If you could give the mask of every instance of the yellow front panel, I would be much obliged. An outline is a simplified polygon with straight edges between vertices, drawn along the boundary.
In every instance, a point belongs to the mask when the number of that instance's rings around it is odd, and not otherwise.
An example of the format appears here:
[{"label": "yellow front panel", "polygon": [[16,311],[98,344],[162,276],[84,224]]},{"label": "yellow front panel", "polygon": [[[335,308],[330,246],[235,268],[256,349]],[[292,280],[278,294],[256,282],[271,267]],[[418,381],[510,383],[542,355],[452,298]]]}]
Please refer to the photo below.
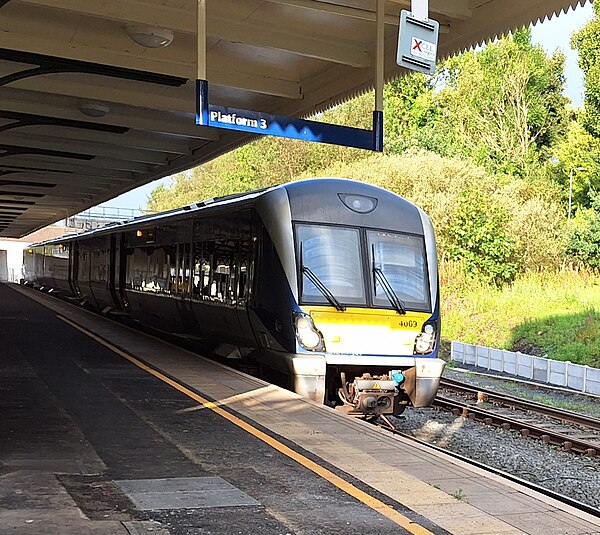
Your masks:
[{"label": "yellow front panel", "polygon": [[430,313],[415,312],[409,311],[403,316],[394,311],[383,309],[348,308],[344,313],[330,307],[314,306],[312,307],[302,307],[304,311],[310,314],[316,326],[324,336],[326,349],[328,353],[357,354],[394,355],[412,355],[416,336],[420,333],[424,322],[431,317]]}]

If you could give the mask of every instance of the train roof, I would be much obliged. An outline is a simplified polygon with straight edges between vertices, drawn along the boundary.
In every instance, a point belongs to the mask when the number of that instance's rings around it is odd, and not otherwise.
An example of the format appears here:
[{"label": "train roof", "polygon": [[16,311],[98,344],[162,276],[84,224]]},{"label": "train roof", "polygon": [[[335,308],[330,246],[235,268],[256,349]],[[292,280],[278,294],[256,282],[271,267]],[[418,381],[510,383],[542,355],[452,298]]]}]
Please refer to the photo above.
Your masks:
[{"label": "train roof", "polygon": [[63,243],[70,241],[111,233],[117,230],[122,231],[151,224],[157,224],[166,220],[188,217],[193,214],[208,210],[247,203],[253,201],[271,191],[283,188],[287,190],[288,194],[292,197],[304,193],[307,188],[318,182],[328,191],[343,184],[346,188],[344,193],[363,193],[367,190],[375,190],[379,193],[401,200],[408,206],[415,207],[412,203],[400,196],[383,188],[363,182],[348,179],[323,177],[301,180],[242,193],[238,193],[220,197],[210,198],[178,208],[154,214],[144,215],[120,222],[113,222],[98,228],[83,232],[64,235],[58,238],[32,244],[31,247]]}]

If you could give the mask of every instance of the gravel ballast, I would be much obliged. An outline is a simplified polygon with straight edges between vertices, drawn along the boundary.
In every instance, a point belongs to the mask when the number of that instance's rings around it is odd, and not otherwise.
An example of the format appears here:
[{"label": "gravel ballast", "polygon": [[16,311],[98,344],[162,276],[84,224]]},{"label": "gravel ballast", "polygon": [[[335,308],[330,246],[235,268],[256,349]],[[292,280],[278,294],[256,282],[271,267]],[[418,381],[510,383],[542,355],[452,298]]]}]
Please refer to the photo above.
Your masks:
[{"label": "gravel ballast", "polygon": [[[522,438],[517,431],[506,431],[433,409],[408,409],[401,418],[394,420],[397,429],[416,438],[501,470],[571,498],[595,507],[600,511],[600,458],[563,452],[538,440]],[[482,387],[542,401],[539,397],[540,388],[510,381],[446,369],[445,376],[454,379],[475,384]],[[570,411],[576,406],[583,412],[597,416],[600,411],[600,400],[573,394],[544,389],[540,394],[556,406],[568,405]]]}]

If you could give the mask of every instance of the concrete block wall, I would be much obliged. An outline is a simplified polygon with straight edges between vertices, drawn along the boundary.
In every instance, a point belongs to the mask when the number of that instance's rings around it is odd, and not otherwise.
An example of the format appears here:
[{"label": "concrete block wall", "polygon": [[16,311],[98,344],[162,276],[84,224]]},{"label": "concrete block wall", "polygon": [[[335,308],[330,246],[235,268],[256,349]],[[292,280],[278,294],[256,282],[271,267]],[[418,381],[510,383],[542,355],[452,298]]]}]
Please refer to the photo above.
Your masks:
[{"label": "concrete block wall", "polygon": [[487,370],[506,373],[517,377],[572,389],[586,393],[600,395],[600,369],[541,357],[537,357],[521,353],[452,341],[451,352],[451,359],[459,364],[475,366]]}]

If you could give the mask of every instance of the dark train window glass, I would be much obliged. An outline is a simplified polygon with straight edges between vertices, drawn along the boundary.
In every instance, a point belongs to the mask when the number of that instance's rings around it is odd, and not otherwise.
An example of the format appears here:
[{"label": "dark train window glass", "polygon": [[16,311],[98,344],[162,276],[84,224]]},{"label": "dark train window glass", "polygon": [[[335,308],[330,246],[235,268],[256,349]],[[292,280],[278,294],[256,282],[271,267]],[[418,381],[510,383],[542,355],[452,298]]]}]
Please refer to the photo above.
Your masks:
[{"label": "dark train window glass", "polygon": [[211,299],[230,304],[234,303],[236,299],[236,268],[235,264],[236,240],[216,240],[212,242],[213,248],[212,260],[211,264],[212,278],[209,294]]},{"label": "dark train window glass", "polygon": [[192,277],[192,299],[201,300],[209,295],[209,291],[211,282],[211,276],[210,259],[208,253],[208,248],[206,243],[201,241],[197,241],[193,244],[192,255],[193,274]]},{"label": "dark train window glass", "polygon": [[216,301],[234,305],[237,299],[236,274],[237,270],[235,261],[237,244],[235,240],[209,240],[200,243],[196,242],[194,247],[193,292],[193,299]]},{"label": "dark train window glass", "polygon": [[[363,271],[360,253],[360,238],[358,229],[301,224],[296,227],[298,252],[301,253],[301,266],[308,268],[319,280],[342,304],[355,305],[366,305]],[[328,300],[306,274],[302,274],[302,300],[305,302],[329,304]]]},{"label": "dark train window glass", "polygon": [[90,266],[89,251],[88,253],[89,248],[87,245],[82,243],[79,248],[78,276],[78,280],[84,282],[89,281],[89,274]]},{"label": "dark train window glass", "polygon": [[134,290],[141,290],[145,283],[147,268],[147,260],[144,249],[140,247],[140,248],[129,249],[127,253],[126,287],[126,288]]},{"label": "dark train window glass", "polygon": [[252,283],[253,263],[252,231],[251,220],[251,214],[248,210],[240,213],[239,230],[238,255],[239,262],[238,289],[237,298],[240,303],[248,299],[250,288]]},{"label": "dark train window glass", "polygon": [[90,264],[90,282],[108,282],[108,263],[109,259],[108,240],[107,238],[99,238],[92,242],[89,254]]},{"label": "dark train window glass", "polygon": [[169,293],[169,287],[170,261],[170,255],[168,250],[162,247],[150,247],[145,249],[148,257],[148,267],[146,277],[141,289],[144,291],[158,293]]},{"label": "dark train window glass", "polygon": [[173,253],[174,263],[172,260],[170,266],[171,288],[171,293],[179,295],[186,295],[190,290],[191,275],[192,269],[190,258],[190,247],[189,243],[180,243],[174,249]]},{"label": "dark train window glass", "polygon": [[[199,219],[194,222],[194,240],[191,265],[193,274],[192,283],[192,298],[198,300],[209,300],[233,305],[246,296],[249,247],[248,243],[251,239],[250,234],[250,214],[235,212],[223,215],[215,219],[210,218]],[[240,252],[240,224],[245,228],[242,232],[245,237],[243,246],[244,252]],[[243,265],[239,261],[240,255],[244,256]],[[246,226],[240,222],[247,220]]]},{"label": "dark train window glass", "polygon": [[129,250],[127,258],[126,288],[145,292],[158,293],[171,293],[173,290],[173,282],[175,279],[175,247],[164,246],[166,247],[142,247]]},{"label": "dark train window glass", "polygon": [[422,237],[378,231],[368,231],[367,236],[371,277],[371,284],[373,289],[375,306],[392,307],[380,282],[373,275],[373,267],[380,268],[394,292],[409,308],[425,310],[429,308],[429,285],[426,262],[424,242]]}]

